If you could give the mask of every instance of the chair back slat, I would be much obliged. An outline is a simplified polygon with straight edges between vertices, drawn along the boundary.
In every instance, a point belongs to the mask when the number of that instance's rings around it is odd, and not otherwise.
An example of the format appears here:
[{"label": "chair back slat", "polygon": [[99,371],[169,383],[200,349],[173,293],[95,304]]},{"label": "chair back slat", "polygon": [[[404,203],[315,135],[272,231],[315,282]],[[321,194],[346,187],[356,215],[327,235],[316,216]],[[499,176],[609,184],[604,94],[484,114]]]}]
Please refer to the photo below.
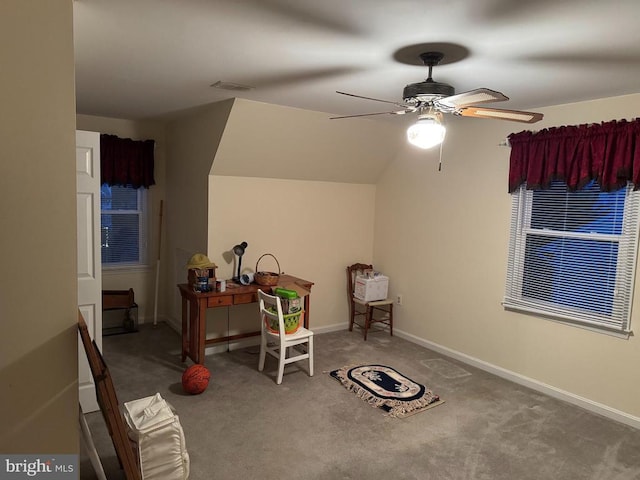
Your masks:
[{"label": "chair back slat", "polygon": [[[260,290],[258,290],[259,303],[261,315],[262,327],[268,334],[279,336],[281,332],[285,331],[282,307],[280,298],[276,296],[272,296]],[[270,328],[269,319],[278,321],[279,328],[278,332],[275,332]],[[275,308],[276,313],[269,309],[269,307]]]},{"label": "chair back slat", "polygon": [[364,271],[373,269],[373,266],[369,264],[357,263],[346,267],[347,275],[347,292],[348,298],[352,297],[354,293],[355,281],[356,277],[364,273]]}]

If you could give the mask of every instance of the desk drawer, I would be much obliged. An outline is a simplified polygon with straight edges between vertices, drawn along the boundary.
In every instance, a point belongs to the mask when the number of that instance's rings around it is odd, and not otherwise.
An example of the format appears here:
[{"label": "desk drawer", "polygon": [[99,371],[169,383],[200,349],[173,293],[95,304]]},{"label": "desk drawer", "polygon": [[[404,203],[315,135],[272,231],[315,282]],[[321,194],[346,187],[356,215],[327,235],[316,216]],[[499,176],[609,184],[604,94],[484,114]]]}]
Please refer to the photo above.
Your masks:
[{"label": "desk drawer", "polygon": [[234,304],[245,304],[257,302],[258,298],[257,297],[257,293],[247,293],[245,294],[239,294],[234,296]]},{"label": "desk drawer", "polygon": [[230,295],[226,295],[224,296],[220,296],[208,297],[207,302],[207,307],[211,308],[212,307],[232,305],[233,303],[233,297]]}]

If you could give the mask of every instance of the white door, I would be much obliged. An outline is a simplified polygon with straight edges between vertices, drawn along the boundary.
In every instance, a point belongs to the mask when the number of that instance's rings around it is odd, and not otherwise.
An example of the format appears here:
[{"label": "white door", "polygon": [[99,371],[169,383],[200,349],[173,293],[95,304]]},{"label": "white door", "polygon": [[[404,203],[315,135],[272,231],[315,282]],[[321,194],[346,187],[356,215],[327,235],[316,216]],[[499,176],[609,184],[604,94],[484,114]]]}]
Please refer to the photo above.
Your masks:
[{"label": "white door", "polygon": [[[77,253],[78,275],[78,307],[87,324],[90,335],[96,342],[99,348],[102,349],[102,303],[100,213],[100,136],[99,132],[76,131],[77,208]],[[82,344],[79,339],[79,394],[80,404],[84,413],[99,410],[95,395],[95,387]]]}]

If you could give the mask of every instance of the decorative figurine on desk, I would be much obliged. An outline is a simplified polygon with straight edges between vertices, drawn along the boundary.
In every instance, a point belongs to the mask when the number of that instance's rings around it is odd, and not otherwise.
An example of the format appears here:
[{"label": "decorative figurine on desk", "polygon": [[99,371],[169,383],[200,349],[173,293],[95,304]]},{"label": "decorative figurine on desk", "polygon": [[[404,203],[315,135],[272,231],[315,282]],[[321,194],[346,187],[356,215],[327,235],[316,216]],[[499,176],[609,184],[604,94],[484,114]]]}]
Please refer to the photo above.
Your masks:
[{"label": "decorative figurine on desk", "polygon": [[208,292],[213,290],[216,280],[215,270],[217,267],[205,254],[199,253],[195,253],[190,259],[187,265],[188,271],[188,284],[197,292]]},{"label": "decorative figurine on desk", "polygon": [[238,256],[237,269],[237,275],[232,278],[236,282],[240,282],[241,272],[242,256],[243,256],[248,245],[247,242],[242,242],[234,246],[233,249],[234,254]]}]

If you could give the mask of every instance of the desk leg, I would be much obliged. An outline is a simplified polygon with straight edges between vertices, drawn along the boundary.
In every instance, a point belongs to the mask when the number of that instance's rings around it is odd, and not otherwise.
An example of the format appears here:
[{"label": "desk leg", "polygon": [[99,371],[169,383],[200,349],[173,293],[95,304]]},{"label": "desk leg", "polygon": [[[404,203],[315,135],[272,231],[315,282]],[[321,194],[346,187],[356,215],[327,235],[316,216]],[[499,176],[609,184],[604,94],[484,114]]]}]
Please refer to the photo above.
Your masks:
[{"label": "desk leg", "polygon": [[197,358],[198,352],[198,336],[199,332],[198,317],[198,301],[194,299],[189,299],[189,328],[188,355],[195,363],[199,363]]},{"label": "desk leg", "polygon": [[183,296],[181,300],[182,302],[182,324],[181,337],[182,344],[181,361],[184,363],[186,359],[188,350],[189,339],[188,320],[187,299]]},{"label": "desk leg", "polygon": [[206,327],[207,309],[207,299],[198,299],[198,318],[197,331],[198,329],[197,338],[197,359],[195,359],[195,363],[204,364],[205,356]]},{"label": "desk leg", "polygon": [[309,329],[310,319],[310,294],[304,296],[304,308],[305,312],[304,317],[304,328],[305,328]]}]

